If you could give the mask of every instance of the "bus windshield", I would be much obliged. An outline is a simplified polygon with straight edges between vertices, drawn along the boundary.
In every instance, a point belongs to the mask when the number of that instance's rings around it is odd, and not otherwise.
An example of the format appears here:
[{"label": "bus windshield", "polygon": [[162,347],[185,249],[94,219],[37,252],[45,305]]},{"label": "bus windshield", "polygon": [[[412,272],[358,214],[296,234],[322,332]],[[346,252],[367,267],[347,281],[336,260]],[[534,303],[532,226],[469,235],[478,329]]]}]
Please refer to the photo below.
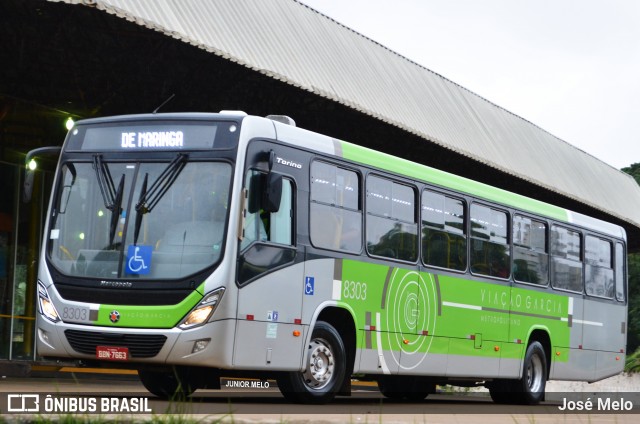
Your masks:
[{"label": "bus windshield", "polygon": [[220,162],[191,162],[186,155],[178,154],[173,161],[147,163],[133,162],[111,162],[96,154],[91,161],[67,162],[62,166],[54,202],[48,239],[48,258],[58,271],[73,277],[144,279],[177,279],[189,276],[213,265],[219,260],[222,251],[231,176],[231,165]]}]

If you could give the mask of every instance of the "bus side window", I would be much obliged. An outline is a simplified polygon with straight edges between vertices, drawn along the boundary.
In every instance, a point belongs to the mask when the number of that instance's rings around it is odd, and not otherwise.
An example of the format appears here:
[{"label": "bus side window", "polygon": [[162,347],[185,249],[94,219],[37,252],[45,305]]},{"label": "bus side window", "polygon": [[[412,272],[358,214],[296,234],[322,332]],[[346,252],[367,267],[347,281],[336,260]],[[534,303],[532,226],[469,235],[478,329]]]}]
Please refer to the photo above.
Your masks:
[{"label": "bus side window", "polygon": [[416,210],[416,190],[411,186],[380,177],[369,175],[366,182],[366,241],[367,252],[372,255],[413,262],[417,260],[418,252],[417,242],[418,238],[418,226]]},{"label": "bus side window", "polygon": [[292,182],[285,178],[282,184],[282,194],[280,206],[277,212],[273,212],[266,215],[263,221],[267,230],[268,236],[268,240],[275,243],[286,245],[293,245],[293,236],[292,232],[293,226],[293,191]]},{"label": "bus side window", "polygon": [[626,284],[625,271],[625,259],[624,248],[621,243],[616,243],[615,252],[615,275],[616,297],[617,300],[623,302],[625,301],[625,288]]},{"label": "bus side window", "polygon": [[475,274],[491,276],[501,278],[508,278],[510,275],[510,252],[508,234],[508,216],[507,212],[494,209],[490,207],[478,204],[472,204],[470,212],[471,230],[471,271]]},{"label": "bus side window", "polygon": [[587,295],[609,298],[613,298],[615,289],[614,274],[612,259],[612,242],[588,235],[585,242],[585,286]]},{"label": "bus side window", "polygon": [[581,233],[553,225],[551,231],[551,244],[550,249],[552,257],[551,268],[552,286],[555,288],[577,292],[583,292],[583,269],[581,257],[582,244]]},{"label": "bus side window", "polygon": [[362,214],[359,201],[360,189],[358,174],[354,171],[319,161],[314,161],[311,166],[310,213],[310,238],[313,245],[320,248],[358,253],[362,250]]},{"label": "bus side window", "polygon": [[[241,251],[256,241],[260,241],[271,242],[284,245],[293,245],[293,184],[291,180],[284,178],[282,184],[282,194],[280,206],[277,212],[266,212],[261,209],[255,212],[250,212],[247,207],[244,212],[245,216],[243,227],[243,238],[241,244]],[[248,192],[247,196],[249,199],[253,196],[262,196],[260,190],[250,186],[251,177],[259,172],[250,170],[247,180],[247,188]]]},{"label": "bus side window", "polygon": [[[243,237],[240,244],[241,253],[238,259],[238,283],[242,285],[247,284],[257,278],[275,269],[292,262],[296,256],[296,251],[293,247],[295,239],[293,229],[294,215],[294,184],[292,180],[286,178],[282,178],[281,198],[278,210],[274,212],[268,212],[257,207],[258,204],[252,204],[252,207],[246,207],[243,212],[245,216],[243,224]],[[257,175],[258,171],[249,171],[247,179],[247,205],[251,202],[250,196],[263,196],[258,184],[250,184],[252,175]]]},{"label": "bus side window", "polygon": [[512,233],[513,247],[513,273],[515,281],[541,285],[548,285],[549,257],[547,253],[547,225],[543,222],[519,215],[515,215],[513,219]]},{"label": "bus side window", "polygon": [[461,271],[466,270],[467,256],[467,244],[465,228],[465,206],[463,201],[440,194],[426,189],[423,193],[421,209],[422,233],[422,250],[423,262],[429,265]]}]

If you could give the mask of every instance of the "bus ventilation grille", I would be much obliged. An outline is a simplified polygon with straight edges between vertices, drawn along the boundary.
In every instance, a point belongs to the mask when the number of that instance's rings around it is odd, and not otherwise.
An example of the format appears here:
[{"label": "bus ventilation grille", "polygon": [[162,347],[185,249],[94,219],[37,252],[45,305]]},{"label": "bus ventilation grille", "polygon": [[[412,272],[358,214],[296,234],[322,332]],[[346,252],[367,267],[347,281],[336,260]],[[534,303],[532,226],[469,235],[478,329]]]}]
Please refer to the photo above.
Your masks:
[{"label": "bus ventilation grille", "polygon": [[83,354],[96,355],[96,346],[110,346],[127,347],[132,358],[148,358],[156,356],[163,347],[167,337],[163,335],[118,334],[93,332],[74,330],[66,330],[65,333],[67,339],[72,348],[76,351]]}]

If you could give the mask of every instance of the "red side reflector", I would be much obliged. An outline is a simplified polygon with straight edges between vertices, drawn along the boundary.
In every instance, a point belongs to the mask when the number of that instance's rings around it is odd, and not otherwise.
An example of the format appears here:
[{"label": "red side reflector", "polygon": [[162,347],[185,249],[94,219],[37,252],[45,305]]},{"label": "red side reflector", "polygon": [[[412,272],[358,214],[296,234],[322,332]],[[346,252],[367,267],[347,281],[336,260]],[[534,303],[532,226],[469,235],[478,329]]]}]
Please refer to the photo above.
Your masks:
[{"label": "red side reflector", "polygon": [[426,330],[423,330],[422,333],[423,336],[428,336],[429,334],[430,333]]},{"label": "red side reflector", "polygon": [[302,319],[298,318],[294,319],[294,324],[302,324]]},{"label": "red side reflector", "polygon": [[246,319],[249,320],[254,320],[254,315],[251,314],[247,314]]}]

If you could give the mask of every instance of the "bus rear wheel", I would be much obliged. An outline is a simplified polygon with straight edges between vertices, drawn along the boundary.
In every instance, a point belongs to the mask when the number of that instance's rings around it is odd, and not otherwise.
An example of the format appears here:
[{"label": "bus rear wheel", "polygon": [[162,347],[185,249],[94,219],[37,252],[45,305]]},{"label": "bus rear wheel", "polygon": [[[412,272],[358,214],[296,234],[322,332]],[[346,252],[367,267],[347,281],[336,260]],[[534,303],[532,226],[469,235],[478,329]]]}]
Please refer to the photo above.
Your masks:
[{"label": "bus rear wheel", "polygon": [[518,395],[518,403],[533,405],[543,401],[547,378],[547,360],[544,348],[541,343],[537,341],[533,341],[528,346],[523,366],[523,374],[521,379],[514,382],[514,390]]},{"label": "bus rear wheel", "polygon": [[145,388],[154,395],[164,399],[178,399],[185,398],[191,395],[197,388],[190,379],[188,370],[175,367],[169,371],[159,371],[139,370],[138,373],[140,379]]},{"label": "bus rear wheel", "polygon": [[301,372],[291,372],[282,374],[277,380],[279,389],[287,400],[298,403],[320,404],[330,402],[335,396],[342,384],[346,373],[346,354],[344,344],[337,330],[327,322],[319,321],[315,325],[305,356],[305,370]]},{"label": "bus rear wheel", "polygon": [[521,404],[534,405],[540,403],[544,398],[547,376],[547,360],[544,348],[540,342],[533,341],[528,345],[524,360],[522,376],[519,380],[498,380],[493,382],[489,387],[491,398],[497,403]]},{"label": "bus rear wheel", "polygon": [[386,375],[378,378],[378,386],[381,393],[387,398],[397,400],[404,400],[413,402],[417,402],[425,399],[430,394],[435,393],[435,384],[428,381],[423,378],[412,376],[394,376]]}]

